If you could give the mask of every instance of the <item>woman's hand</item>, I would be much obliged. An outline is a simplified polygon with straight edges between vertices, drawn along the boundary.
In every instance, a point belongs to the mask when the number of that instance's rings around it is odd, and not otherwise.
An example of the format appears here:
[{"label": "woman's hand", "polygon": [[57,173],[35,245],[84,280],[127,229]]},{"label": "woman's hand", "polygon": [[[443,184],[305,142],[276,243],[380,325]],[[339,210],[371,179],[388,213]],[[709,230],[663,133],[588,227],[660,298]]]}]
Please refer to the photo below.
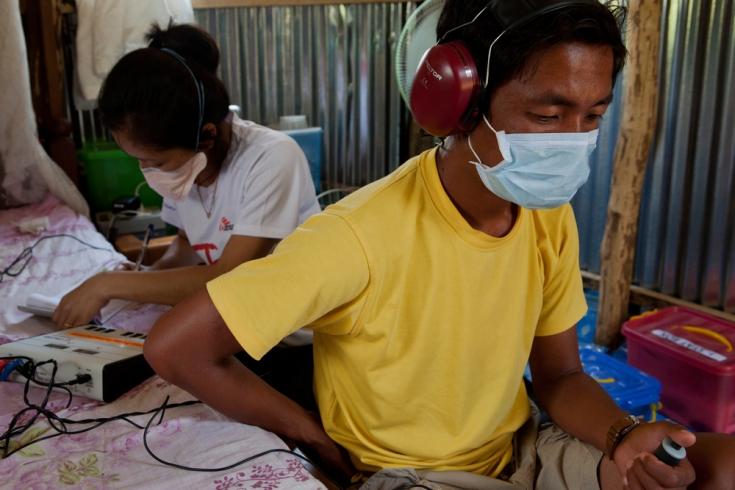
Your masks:
[{"label": "woman's hand", "polygon": [[136,268],[136,263],[129,261],[125,261],[118,266],[115,270],[128,272],[135,271],[148,271],[157,270],[154,266],[150,266],[140,265],[140,269]]},{"label": "woman's hand", "polygon": [[75,289],[64,296],[55,311],[52,317],[53,322],[60,328],[69,328],[90,323],[99,312],[108,302],[110,298],[106,295],[108,278],[104,272],[92,277]]}]

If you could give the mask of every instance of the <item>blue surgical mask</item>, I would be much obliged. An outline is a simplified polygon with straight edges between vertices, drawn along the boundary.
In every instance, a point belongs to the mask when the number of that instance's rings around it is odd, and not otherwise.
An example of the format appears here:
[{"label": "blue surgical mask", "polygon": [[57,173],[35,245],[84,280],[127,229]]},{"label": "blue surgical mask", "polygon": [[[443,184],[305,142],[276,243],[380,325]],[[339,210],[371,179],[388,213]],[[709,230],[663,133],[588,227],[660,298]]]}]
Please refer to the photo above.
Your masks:
[{"label": "blue surgical mask", "polygon": [[492,167],[485,165],[475,151],[468,137],[468,146],[477,160],[469,162],[474,164],[483,183],[492,193],[507,201],[529,209],[544,209],[558,207],[571,201],[578,190],[588,179],[590,172],[590,156],[596,146],[598,130],[582,133],[521,133],[507,134],[503,131],[496,131],[483,115],[485,124],[491,129],[496,136],[503,161]]}]

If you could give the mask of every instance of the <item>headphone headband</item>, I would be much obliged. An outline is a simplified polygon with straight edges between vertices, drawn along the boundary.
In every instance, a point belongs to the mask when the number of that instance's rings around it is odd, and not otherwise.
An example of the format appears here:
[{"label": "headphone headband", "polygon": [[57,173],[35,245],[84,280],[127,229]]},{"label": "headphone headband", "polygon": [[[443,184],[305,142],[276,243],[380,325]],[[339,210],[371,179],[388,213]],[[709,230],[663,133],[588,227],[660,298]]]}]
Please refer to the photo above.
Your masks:
[{"label": "headphone headband", "polygon": [[197,95],[198,109],[197,125],[196,132],[194,150],[198,151],[200,139],[200,135],[204,117],[205,95],[203,84],[196,76],[184,57],[172,49],[163,47],[159,50],[171,56],[183,65],[191,76],[195,84],[195,90]]}]

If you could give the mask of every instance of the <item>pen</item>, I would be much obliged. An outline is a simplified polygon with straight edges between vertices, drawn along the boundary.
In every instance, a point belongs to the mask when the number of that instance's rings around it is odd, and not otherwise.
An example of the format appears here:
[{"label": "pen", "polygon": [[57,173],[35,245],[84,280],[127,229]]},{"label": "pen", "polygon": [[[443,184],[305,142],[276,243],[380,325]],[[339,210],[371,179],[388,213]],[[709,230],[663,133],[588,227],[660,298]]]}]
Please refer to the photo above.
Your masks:
[{"label": "pen", "polygon": [[146,230],[143,240],[141,250],[137,259],[135,266],[135,271],[140,271],[141,267],[149,242],[153,229],[153,225],[149,224]]}]

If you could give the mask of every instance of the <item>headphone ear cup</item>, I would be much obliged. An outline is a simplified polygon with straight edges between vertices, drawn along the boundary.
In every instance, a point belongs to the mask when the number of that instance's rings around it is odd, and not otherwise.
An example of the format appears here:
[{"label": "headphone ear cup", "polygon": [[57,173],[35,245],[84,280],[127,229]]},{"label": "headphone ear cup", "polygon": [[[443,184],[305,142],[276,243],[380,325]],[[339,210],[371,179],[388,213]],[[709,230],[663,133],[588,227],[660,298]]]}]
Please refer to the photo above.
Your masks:
[{"label": "headphone ear cup", "polygon": [[410,96],[410,109],[419,126],[434,136],[443,137],[456,133],[466,131],[469,127],[474,128],[481,114],[479,107],[482,91],[482,86],[476,64],[468,48],[460,40],[448,43],[436,45],[425,53],[420,63],[412,85]]}]

